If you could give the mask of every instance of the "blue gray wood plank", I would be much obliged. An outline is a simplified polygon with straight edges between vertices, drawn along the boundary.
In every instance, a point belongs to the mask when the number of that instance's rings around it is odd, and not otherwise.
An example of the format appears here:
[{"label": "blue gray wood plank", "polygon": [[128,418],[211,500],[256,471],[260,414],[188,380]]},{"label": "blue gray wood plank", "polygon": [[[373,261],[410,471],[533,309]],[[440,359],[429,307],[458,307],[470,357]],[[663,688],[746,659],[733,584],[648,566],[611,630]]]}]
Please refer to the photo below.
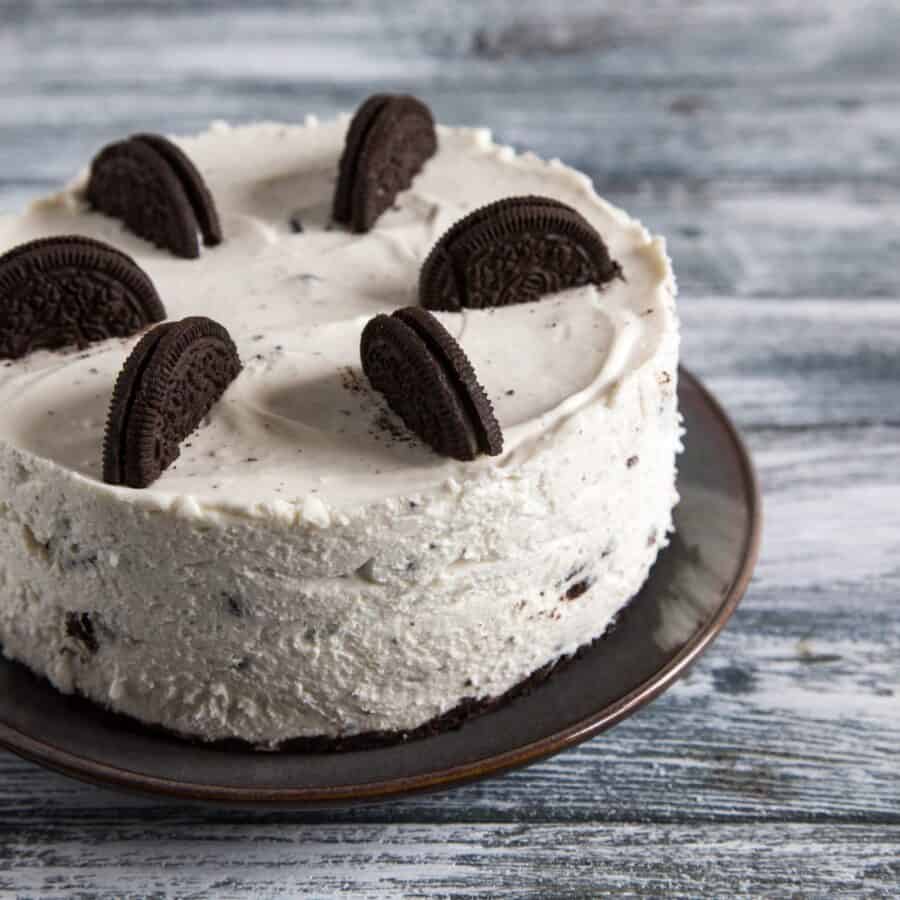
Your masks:
[{"label": "blue gray wood plank", "polygon": [[[54,830],[52,849],[46,850],[25,839],[13,842],[19,877],[0,872],[0,890],[7,886],[23,895],[59,900],[80,896],[115,898],[125,895],[147,897],[283,898],[305,896],[361,896],[379,898],[475,897],[496,898],[579,898],[599,896],[694,898],[698,896],[785,897],[890,896],[900,877],[900,828],[884,828],[875,833],[858,826],[824,825],[618,825],[455,825],[440,829],[419,825],[263,825],[256,829],[256,839],[248,842],[244,826],[223,824],[196,825],[173,823],[166,828],[166,853],[160,853],[160,827],[133,821],[115,825],[102,842],[91,840],[90,827]],[[117,861],[104,882],[98,876],[113,858]],[[840,848],[840,854],[821,855],[823,845]]]}]

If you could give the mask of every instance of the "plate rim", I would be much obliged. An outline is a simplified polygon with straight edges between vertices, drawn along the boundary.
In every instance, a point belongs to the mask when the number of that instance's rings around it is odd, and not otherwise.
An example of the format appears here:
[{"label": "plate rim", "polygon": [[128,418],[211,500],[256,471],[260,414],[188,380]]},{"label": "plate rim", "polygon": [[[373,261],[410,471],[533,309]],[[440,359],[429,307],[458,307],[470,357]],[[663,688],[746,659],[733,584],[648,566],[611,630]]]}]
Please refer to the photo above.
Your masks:
[{"label": "plate rim", "polygon": [[762,527],[762,499],[758,480],[750,454],[738,430],[718,400],[696,375],[679,365],[679,378],[696,390],[734,448],[745,488],[749,527],[738,570],[714,615],[666,665],[618,700],[560,730],[520,746],[471,761],[428,772],[349,785],[278,787],[201,784],[149,775],[82,756],[50,742],[35,738],[4,723],[0,723],[0,746],[25,759],[82,782],[135,793],[216,804],[277,807],[318,808],[384,800],[449,788],[530,765],[585,741],[610,728],[666,691],[721,633],[748,588],[759,556]]}]

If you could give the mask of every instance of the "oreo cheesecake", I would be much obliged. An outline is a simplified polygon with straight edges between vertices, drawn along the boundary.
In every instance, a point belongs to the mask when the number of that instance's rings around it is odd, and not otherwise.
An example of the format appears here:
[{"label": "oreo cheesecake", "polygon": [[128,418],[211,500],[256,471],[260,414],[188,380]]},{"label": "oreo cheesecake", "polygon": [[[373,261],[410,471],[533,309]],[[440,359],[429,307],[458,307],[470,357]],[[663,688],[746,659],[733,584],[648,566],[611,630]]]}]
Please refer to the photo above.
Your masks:
[{"label": "oreo cheesecake", "polygon": [[585,174],[494,143],[487,130],[438,126],[415,98],[375,95],[353,116],[326,123],[226,125],[177,141],[141,134],[103,149],[73,185],[0,222],[0,638],[4,654],[69,691],[141,720],[202,741],[235,738],[269,749],[292,739],[314,739],[321,747],[421,733],[488,706],[601,636],[640,588],[671,529],[680,424],[676,395],[678,336],[674,280],[662,240],[597,196]]}]

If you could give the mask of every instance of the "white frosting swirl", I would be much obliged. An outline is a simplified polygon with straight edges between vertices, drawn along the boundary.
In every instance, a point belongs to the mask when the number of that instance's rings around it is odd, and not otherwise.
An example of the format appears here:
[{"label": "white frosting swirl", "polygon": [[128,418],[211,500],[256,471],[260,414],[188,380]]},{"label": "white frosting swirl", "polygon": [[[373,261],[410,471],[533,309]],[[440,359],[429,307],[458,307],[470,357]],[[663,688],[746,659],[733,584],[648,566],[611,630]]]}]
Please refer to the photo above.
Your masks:
[{"label": "white frosting swirl", "polygon": [[[117,221],[89,211],[79,199],[82,181],[0,228],[2,247],[49,234],[73,232],[105,240],[133,255],[152,277],[171,318],[205,314],[226,325],[246,367],[197,434],[183,445],[180,458],[150,489],[132,493],[134,501],[166,507],[179,498],[204,510],[264,516],[274,500],[301,512],[312,496],[330,511],[345,512],[379,499],[434,489],[450,478],[461,482],[491,467],[509,469],[571,413],[608,391],[651,356],[666,325],[665,292],[666,268],[661,244],[594,195],[586,178],[570,169],[494,145],[485,130],[440,128],[440,151],[372,232],[359,237],[328,228],[334,168],[346,125],[343,121],[311,129],[268,125],[229,129],[222,127],[181,143],[207,177],[224,223],[225,243],[194,261],[181,260],[129,234]],[[417,274],[427,252],[444,230],[472,209],[505,195],[546,193],[580,208],[603,236],[627,274],[627,281],[569,291],[538,303],[438,316],[464,347],[493,404],[505,436],[505,455],[468,464],[439,458],[426,445],[391,442],[382,427],[385,411],[368,391],[355,393],[346,385],[362,383],[358,337],[370,316],[417,302]],[[136,339],[95,344],[85,352],[40,352],[0,369],[0,438],[88,478],[101,480],[103,427],[115,378]],[[291,215],[303,221],[303,233],[291,233]]]}]

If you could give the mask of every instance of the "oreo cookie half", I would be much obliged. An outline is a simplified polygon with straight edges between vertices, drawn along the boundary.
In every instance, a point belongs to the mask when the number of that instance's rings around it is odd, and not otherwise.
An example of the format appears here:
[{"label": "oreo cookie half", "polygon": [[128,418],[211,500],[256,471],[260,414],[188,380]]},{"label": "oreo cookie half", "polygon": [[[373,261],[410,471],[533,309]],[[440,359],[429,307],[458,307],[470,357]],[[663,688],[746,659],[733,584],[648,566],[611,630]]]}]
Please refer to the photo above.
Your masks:
[{"label": "oreo cookie half", "polygon": [[179,147],[160,135],[140,134],[104,147],[93,160],[86,198],[95,209],[122,220],[133,233],[183,258],[196,258],[200,251],[200,236],[206,245],[213,246],[221,242],[222,233],[214,201],[200,173]]},{"label": "oreo cookie half", "polygon": [[108,416],[104,446],[103,477],[107,483],[142,488],[151,484],[180,454],[180,443],[195,430],[242,368],[234,343],[224,326],[206,317],[189,317],[178,322],[161,324],[144,336],[131,353],[117,379]]},{"label": "oreo cookie half", "polygon": [[481,308],[538,300],[544,295],[591,283],[602,285],[622,275],[621,266],[612,259],[602,237],[576,210],[554,199],[536,196],[505,198],[474,211],[452,226],[437,242],[422,266],[419,282],[419,300],[425,308],[455,311],[464,307]]},{"label": "oreo cookie half", "polygon": [[392,410],[398,414],[408,427],[439,454],[465,461],[472,460],[480,453],[496,455],[502,451],[503,437],[492,407],[475,375],[470,362],[461,347],[434,316],[419,307],[408,307],[390,315],[378,315],[367,323],[361,337],[361,354],[363,370],[374,388],[383,394]]},{"label": "oreo cookie half", "polygon": [[17,246],[0,257],[0,358],[19,358],[37,350],[70,347],[82,348],[93,342],[112,337],[127,337],[165,318],[166,312],[150,278],[129,256],[104,243],[75,235],[36,240]]},{"label": "oreo cookie half", "polygon": [[176,144],[159,134],[142,133],[132,136],[131,140],[141,141],[156,150],[168,163],[178,178],[190,202],[206,247],[220,245],[223,238],[219,216],[211,193],[201,174],[187,155]]},{"label": "oreo cookie half", "polygon": [[386,208],[392,205],[398,193],[407,188],[426,161],[438,149],[433,115],[423,102],[409,95],[376,94],[368,98],[358,110],[350,124],[339,166],[339,175],[333,205],[333,219],[348,226],[355,232],[367,232]]}]

